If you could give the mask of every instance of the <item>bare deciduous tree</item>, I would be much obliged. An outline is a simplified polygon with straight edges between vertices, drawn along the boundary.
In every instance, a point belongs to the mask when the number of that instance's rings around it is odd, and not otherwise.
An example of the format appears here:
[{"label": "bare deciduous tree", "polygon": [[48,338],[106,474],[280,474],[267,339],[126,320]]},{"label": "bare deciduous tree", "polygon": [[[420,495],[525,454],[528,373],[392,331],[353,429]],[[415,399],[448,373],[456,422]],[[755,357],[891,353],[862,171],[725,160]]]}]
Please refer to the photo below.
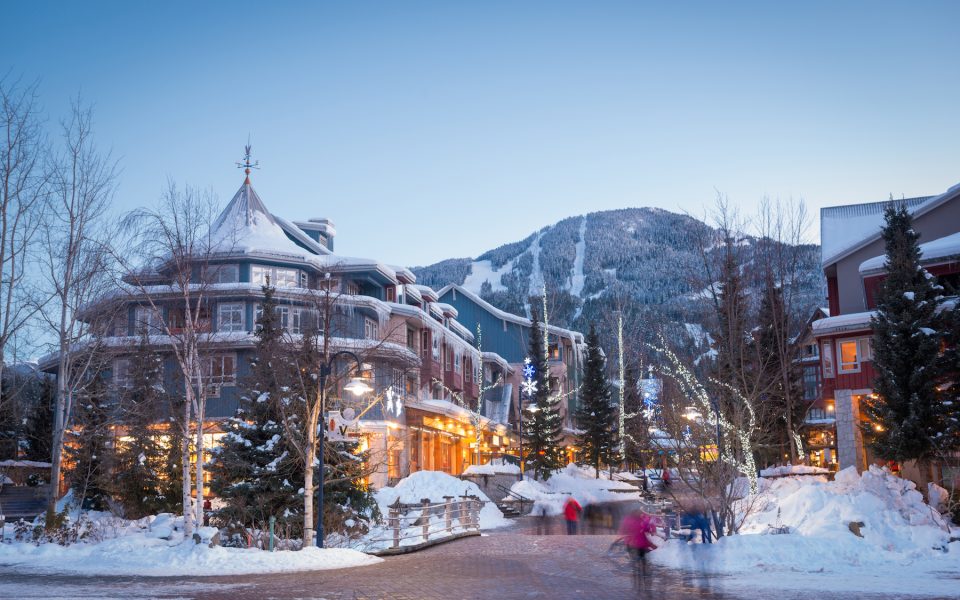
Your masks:
[{"label": "bare deciduous tree", "polygon": [[[50,173],[48,161],[48,150],[37,105],[37,84],[21,85],[19,81],[0,78],[0,211],[0,381],[3,381],[3,371],[8,362],[15,362],[19,345],[17,339],[41,306],[32,296],[32,282],[26,277],[34,248],[35,235],[42,220],[44,204],[50,189]],[[7,390],[0,386],[0,411],[10,398],[6,397]]]},{"label": "bare deciduous tree", "polygon": [[41,269],[50,301],[41,313],[56,337],[55,348],[58,353],[57,396],[55,414],[50,497],[48,501],[48,517],[54,510],[61,470],[64,434],[70,422],[75,395],[93,380],[98,360],[96,328],[111,326],[102,322],[95,323],[81,318],[81,310],[87,304],[104,293],[109,282],[110,256],[104,249],[104,221],[114,190],[117,166],[108,153],[101,152],[94,143],[92,110],[77,100],[73,103],[70,118],[62,123],[62,149],[55,158],[51,179],[51,190],[41,232],[44,254],[41,258]]},{"label": "bare deciduous tree", "polygon": [[[222,248],[215,248],[213,217],[216,213],[216,200],[212,195],[190,187],[180,188],[170,181],[156,209],[137,209],[126,216],[122,224],[129,242],[114,252],[122,264],[123,277],[129,292],[160,318],[168,308],[169,317],[155,319],[160,335],[154,339],[172,354],[183,385],[184,401],[175,420],[182,433],[181,454],[183,476],[182,495],[185,537],[192,536],[193,521],[203,523],[204,424],[208,392],[207,379],[209,374],[203,365],[211,340],[208,293],[211,255]],[[193,478],[190,472],[190,451],[191,435],[196,458]],[[191,515],[191,490],[196,487],[195,513]],[[217,240],[229,245],[231,240]]]}]

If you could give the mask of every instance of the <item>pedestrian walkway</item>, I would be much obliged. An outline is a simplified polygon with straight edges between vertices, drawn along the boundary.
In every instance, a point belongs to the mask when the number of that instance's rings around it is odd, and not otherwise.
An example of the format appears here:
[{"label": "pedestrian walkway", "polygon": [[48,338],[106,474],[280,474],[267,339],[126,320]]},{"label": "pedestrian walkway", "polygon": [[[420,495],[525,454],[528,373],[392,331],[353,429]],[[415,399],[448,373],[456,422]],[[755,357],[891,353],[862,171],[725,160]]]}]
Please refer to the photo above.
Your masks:
[{"label": "pedestrian walkway", "polygon": [[[0,598],[123,598],[129,600],[144,598],[204,598],[228,600],[247,600],[271,598],[322,598],[326,600],[509,600],[518,599],[569,600],[645,599],[670,600],[714,600],[738,598],[790,600],[810,600],[810,591],[746,590],[741,586],[726,594],[728,579],[707,578],[651,567],[648,583],[640,590],[634,590],[629,570],[607,556],[615,535],[531,535],[520,528],[457,541],[412,554],[386,558],[385,562],[370,566],[344,570],[249,576],[219,577],[160,578],[44,576],[23,574],[7,567],[0,567]],[[863,599],[880,600],[880,596],[870,595]]]}]

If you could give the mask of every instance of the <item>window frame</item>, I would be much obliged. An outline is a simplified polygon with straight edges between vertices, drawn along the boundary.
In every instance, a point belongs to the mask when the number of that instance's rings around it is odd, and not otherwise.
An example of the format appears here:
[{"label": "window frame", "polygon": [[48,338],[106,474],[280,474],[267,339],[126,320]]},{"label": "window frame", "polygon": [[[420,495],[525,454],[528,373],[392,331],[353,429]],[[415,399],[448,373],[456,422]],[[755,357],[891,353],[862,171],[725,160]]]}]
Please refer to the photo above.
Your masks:
[{"label": "window frame", "polygon": [[[245,303],[241,302],[219,302],[217,306],[217,330],[225,332],[241,332],[246,331],[245,314]],[[239,314],[239,323],[230,320],[231,328],[224,328],[225,321],[224,316],[228,311],[234,315]]]},{"label": "window frame", "polygon": [[[869,337],[859,337],[838,339],[836,343],[837,369],[837,373],[842,375],[858,373],[862,372],[863,367],[863,363],[872,361],[872,350]],[[851,363],[844,362],[843,355],[843,345],[854,343],[855,353],[855,361]],[[845,367],[852,364],[852,368]]]},{"label": "window frame", "polygon": [[825,379],[833,379],[836,374],[833,356],[833,345],[830,340],[826,340],[822,343],[821,362],[823,370],[823,375]]}]

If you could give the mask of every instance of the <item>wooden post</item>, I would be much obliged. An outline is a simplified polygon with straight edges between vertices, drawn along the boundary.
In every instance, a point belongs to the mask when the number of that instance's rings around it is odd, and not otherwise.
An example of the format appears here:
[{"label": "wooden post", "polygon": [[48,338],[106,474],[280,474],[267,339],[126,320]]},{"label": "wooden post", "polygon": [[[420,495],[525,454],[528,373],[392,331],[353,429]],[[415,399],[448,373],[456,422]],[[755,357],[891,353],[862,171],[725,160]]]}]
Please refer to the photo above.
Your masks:
[{"label": "wooden post", "polygon": [[469,497],[465,495],[463,495],[458,503],[459,509],[459,526],[465,531],[469,530],[470,526],[470,518]]},{"label": "wooden post", "polygon": [[423,506],[421,517],[423,542],[427,541],[429,537],[429,525],[430,517],[429,513],[430,509],[430,498],[422,498],[421,502]]},{"label": "wooden post", "polygon": [[398,548],[400,543],[400,502],[398,498],[394,504],[390,507],[388,519],[388,527],[392,528],[393,532],[393,548]]},{"label": "wooden post", "polygon": [[444,511],[446,530],[449,534],[452,532],[452,502],[453,496],[444,496],[445,503],[444,507]]}]

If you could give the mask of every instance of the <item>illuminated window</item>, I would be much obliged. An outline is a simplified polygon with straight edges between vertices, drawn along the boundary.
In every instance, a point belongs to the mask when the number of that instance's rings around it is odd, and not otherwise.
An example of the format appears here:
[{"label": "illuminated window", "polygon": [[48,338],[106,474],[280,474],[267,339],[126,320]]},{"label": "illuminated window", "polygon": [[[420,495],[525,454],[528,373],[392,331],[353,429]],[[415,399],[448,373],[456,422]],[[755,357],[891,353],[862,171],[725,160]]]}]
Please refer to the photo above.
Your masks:
[{"label": "illuminated window", "polygon": [[857,338],[838,341],[839,368],[839,373],[853,373],[860,372],[862,363],[871,360],[871,355],[870,338]]}]

